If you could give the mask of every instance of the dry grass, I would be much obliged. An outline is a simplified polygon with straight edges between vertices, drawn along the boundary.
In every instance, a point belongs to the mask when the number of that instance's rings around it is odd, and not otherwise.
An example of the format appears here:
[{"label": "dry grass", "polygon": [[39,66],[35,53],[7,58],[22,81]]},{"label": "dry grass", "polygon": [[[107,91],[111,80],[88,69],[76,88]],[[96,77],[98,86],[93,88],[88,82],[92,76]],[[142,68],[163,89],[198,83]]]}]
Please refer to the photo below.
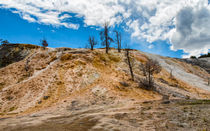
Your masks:
[{"label": "dry grass", "polygon": [[81,60],[78,60],[74,61],[75,66],[82,65],[86,65],[88,63],[86,62]]},{"label": "dry grass", "polygon": [[134,56],[135,60],[140,61],[138,62],[145,63],[148,59],[148,57],[146,55],[139,53],[137,55],[137,52]]},{"label": "dry grass", "polygon": [[0,85],[0,92],[4,87],[5,83],[3,82],[1,82]]},{"label": "dry grass", "polygon": [[114,65],[120,62],[121,62],[121,60],[120,56],[117,55],[112,53],[108,54],[106,54],[102,52],[94,52],[94,56],[95,55],[92,62],[93,66],[97,68],[102,69],[106,68],[107,66]]},{"label": "dry grass", "polygon": [[72,59],[72,54],[65,54],[61,56],[61,61],[73,60]]},{"label": "dry grass", "polygon": [[16,47],[19,48],[25,49],[26,48],[33,49],[42,48],[40,46],[29,44],[3,44],[2,46]]},{"label": "dry grass", "polygon": [[120,57],[113,54],[110,54],[108,55],[109,61],[118,62],[122,61],[121,60],[121,58]]}]

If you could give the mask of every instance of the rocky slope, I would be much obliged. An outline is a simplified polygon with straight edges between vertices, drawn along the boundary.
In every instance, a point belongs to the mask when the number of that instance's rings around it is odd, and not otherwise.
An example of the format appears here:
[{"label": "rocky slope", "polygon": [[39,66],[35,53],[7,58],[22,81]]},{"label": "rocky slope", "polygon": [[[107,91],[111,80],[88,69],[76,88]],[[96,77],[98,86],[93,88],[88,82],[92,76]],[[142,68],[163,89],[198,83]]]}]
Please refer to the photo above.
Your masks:
[{"label": "rocky slope", "polygon": [[[142,102],[147,101],[162,100],[163,96],[167,96],[171,99],[210,99],[210,86],[207,85],[208,81],[209,73],[200,67],[186,63],[176,59],[163,57],[134,50],[130,52],[135,61],[134,67],[135,81],[131,81],[128,66],[125,62],[124,50],[119,54],[116,49],[111,49],[110,54],[105,54],[104,49],[97,49],[93,51],[86,49],[56,48],[58,49],[48,48],[45,49],[37,46],[20,44],[21,45],[8,45],[0,47],[0,61],[1,65],[0,72],[0,129],[9,130],[18,130],[21,125],[33,126],[41,124],[42,120],[47,120],[57,116],[65,123],[65,121],[62,116],[69,116],[79,114],[75,119],[69,119],[68,124],[77,120],[83,122],[90,122],[90,126],[83,124],[92,129],[99,129],[104,126],[108,129],[116,124],[110,124],[115,120],[114,116],[121,118],[120,114],[125,113],[131,114],[139,110]],[[162,67],[162,71],[158,74],[154,76],[157,89],[157,91],[148,91],[141,88],[138,83],[138,79],[143,78],[143,74],[139,69],[139,64],[146,62],[148,58],[154,59],[158,61]],[[135,130],[135,123],[132,127],[127,120],[122,120],[124,125],[116,126],[116,130],[128,129]],[[145,129],[150,129],[147,124],[151,125],[151,121],[146,121],[141,127]],[[77,119],[85,115],[84,120]],[[170,72],[173,76],[173,78],[170,77]],[[156,128],[152,126],[151,129]]]},{"label": "rocky slope", "polygon": [[193,65],[196,65],[204,69],[209,73],[210,73],[210,57],[205,57],[207,58],[202,58],[188,59],[181,59],[181,61],[183,61]]}]

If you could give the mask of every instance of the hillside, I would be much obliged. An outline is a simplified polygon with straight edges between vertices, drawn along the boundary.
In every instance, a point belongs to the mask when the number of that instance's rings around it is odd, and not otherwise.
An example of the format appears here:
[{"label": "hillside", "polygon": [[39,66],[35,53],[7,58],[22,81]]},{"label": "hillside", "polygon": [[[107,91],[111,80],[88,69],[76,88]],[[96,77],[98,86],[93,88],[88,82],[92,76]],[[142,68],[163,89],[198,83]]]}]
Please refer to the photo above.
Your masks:
[{"label": "hillside", "polygon": [[182,61],[186,62],[193,65],[196,65],[204,69],[209,73],[210,73],[210,57],[206,57],[204,58],[189,59],[182,59]]},{"label": "hillside", "polygon": [[[193,65],[182,60],[155,55],[142,52],[135,50],[131,50],[131,55],[135,62],[134,71],[135,77],[135,81],[131,80],[128,66],[125,61],[125,52],[119,53],[115,49],[111,49],[109,54],[105,54],[105,49],[96,49],[92,51],[88,49],[54,48],[44,48],[32,45],[16,44],[18,45],[6,45],[0,47],[0,130],[29,130],[27,129],[41,130],[35,125],[41,125],[42,129],[46,129],[59,130],[59,126],[54,129],[53,124],[59,123],[68,129],[78,130],[80,129],[85,130],[86,128],[94,130],[101,129],[108,130],[112,127],[113,130],[122,130],[155,129],[157,125],[152,124],[157,120],[162,119],[165,117],[172,118],[170,111],[175,112],[180,110],[170,109],[172,106],[176,107],[180,100],[182,104],[187,101],[191,102],[191,100],[197,104],[197,100],[210,99],[210,86],[207,86],[209,74],[206,70],[210,70],[208,67],[202,68],[198,65]],[[143,74],[139,68],[140,63],[146,62],[150,58],[158,61],[162,67],[161,72],[155,75],[155,80],[157,91],[149,91],[139,87],[138,79],[143,78]],[[164,111],[163,118],[159,117],[148,119],[150,117],[154,116],[147,113],[141,116],[139,116],[139,112],[152,109],[150,113],[158,110],[158,104],[161,111],[155,115],[159,115]],[[165,96],[169,97],[171,106],[167,105],[162,105],[162,101]],[[209,127],[200,122],[197,127],[199,129]],[[174,127],[174,129],[179,129],[176,124],[180,124],[182,122],[172,125],[168,124],[169,127]],[[183,129],[192,129],[189,125],[184,125]],[[145,121],[139,120],[140,117],[144,117]],[[42,120],[49,124],[43,125]],[[199,112],[199,105],[195,110]],[[82,127],[78,128],[80,123],[82,123]],[[204,101],[209,106],[208,100]],[[169,77],[172,72],[173,78]],[[205,115],[202,115],[201,121]],[[165,124],[163,129],[167,128]]]}]

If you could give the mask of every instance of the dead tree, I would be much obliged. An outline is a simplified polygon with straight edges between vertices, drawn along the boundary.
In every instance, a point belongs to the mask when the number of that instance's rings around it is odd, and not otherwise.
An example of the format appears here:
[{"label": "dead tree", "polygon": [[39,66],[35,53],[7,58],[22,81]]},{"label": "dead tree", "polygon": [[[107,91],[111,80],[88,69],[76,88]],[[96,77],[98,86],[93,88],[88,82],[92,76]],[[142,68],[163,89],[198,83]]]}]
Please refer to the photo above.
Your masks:
[{"label": "dead tree", "polygon": [[156,74],[160,72],[161,71],[161,67],[157,61],[151,59],[147,59],[149,60],[144,64],[141,64],[140,67],[141,70],[142,68],[144,72],[145,71],[146,76],[144,76],[146,77],[140,80],[140,86],[146,89],[150,90],[154,89],[154,87],[153,74]]},{"label": "dead tree", "polygon": [[131,80],[134,81],[134,76],[133,69],[134,63],[134,59],[130,57],[130,49],[126,49],[125,52],[126,50],[125,54],[126,58],[126,63],[128,64],[131,76]]},{"label": "dead tree", "polygon": [[116,35],[116,39],[115,40],[118,47],[118,51],[120,54],[121,50],[121,33],[119,31],[115,31]]},{"label": "dead tree", "polygon": [[8,40],[2,40],[1,38],[1,41],[2,45],[6,45],[10,43]]},{"label": "dead tree", "polygon": [[89,36],[88,42],[88,46],[92,49],[90,50],[93,50],[95,45],[97,45],[97,41],[96,41],[94,36]]},{"label": "dead tree", "polygon": [[[4,44],[2,43],[3,39],[0,39],[0,43]],[[0,45],[2,45],[0,44]]]},{"label": "dead tree", "polygon": [[100,38],[102,42],[102,44],[101,42],[102,46],[106,46],[106,52],[108,55],[109,48],[111,44],[112,41],[113,43],[113,39],[109,36],[109,32],[110,28],[108,22],[105,22],[104,27],[104,28],[100,33]]},{"label": "dead tree", "polygon": [[48,45],[48,43],[46,39],[42,39],[44,40],[41,40],[41,44],[45,49]]},{"label": "dead tree", "polygon": [[142,71],[144,77],[145,75],[146,77],[146,70],[143,63],[141,63],[139,67],[140,71]]}]

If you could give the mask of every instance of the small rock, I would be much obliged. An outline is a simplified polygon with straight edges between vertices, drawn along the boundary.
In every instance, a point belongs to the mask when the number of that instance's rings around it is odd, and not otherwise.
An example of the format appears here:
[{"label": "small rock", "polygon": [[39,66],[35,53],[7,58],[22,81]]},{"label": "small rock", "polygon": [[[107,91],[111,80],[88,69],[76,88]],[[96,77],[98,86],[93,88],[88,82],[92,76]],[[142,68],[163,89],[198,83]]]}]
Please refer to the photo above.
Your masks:
[{"label": "small rock", "polygon": [[162,104],[169,104],[171,102],[169,101],[163,101]]},{"label": "small rock", "polygon": [[46,100],[51,96],[44,96],[44,100]]}]

